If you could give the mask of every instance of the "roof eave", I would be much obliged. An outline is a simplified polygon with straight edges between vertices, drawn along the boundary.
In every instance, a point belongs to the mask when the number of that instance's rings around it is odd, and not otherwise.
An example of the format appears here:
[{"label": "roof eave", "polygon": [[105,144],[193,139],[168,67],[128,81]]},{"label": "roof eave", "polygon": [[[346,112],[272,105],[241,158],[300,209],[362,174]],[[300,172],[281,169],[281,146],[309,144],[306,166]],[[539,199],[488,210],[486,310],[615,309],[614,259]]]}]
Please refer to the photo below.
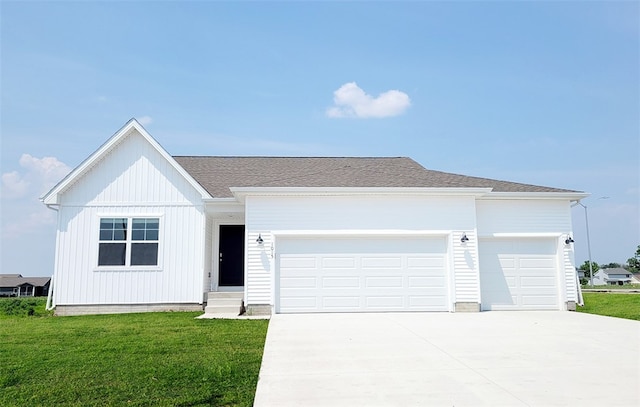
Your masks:
[{"label": "roof eave", "polygon": [[530,199],[557,199],[573,201],[579,201],[591,195],[588,193],[573,191],[559,191],[557,192],[491,192],[481,197],[481,199],[503,199],[507,200]]},{"label": "roof eave", "polygon": [[298,196],[302,195],[311,196],[334,195],[392,195],[399,194],[420,195],[443,196],[470,196],[479,197],[487,194],[491,192],[491,188],[447,188],[439,187],[435,188],[425,187],[231,187],[230,189],[236,199],[243,201],[245,197],[251,195],[290,196],[294,195]]}]

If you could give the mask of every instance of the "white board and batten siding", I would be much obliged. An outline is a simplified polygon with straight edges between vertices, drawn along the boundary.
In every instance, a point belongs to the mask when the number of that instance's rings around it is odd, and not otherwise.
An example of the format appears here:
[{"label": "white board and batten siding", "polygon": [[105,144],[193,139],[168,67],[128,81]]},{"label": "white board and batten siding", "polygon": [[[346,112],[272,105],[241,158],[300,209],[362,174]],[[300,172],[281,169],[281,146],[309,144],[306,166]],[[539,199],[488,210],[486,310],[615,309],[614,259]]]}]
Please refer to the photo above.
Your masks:
[{"label": "white board and batten siding", "polygon": [[[467,231],[468,236],[475,236],[475,209],[473,197],[431,197],[416,195],[387,196],[383,195],[352,196],[248,196],[246,200],[247,254],[247,304],[274,304],[278,313],[282,304],[286,311],[377,310],[412,309],[451,310],[457,287],[462,287],[461,296],[477,302],[479,297],[478,280],[473,265],[478,262],[475,242],[459,250],[460,241],[451,238],[452,230]],[[430,278],[436,292],[430,299],[416,294],[425,280]],[[455,257],[469,270],[464,270],[455,280],[450,269]],[[297,267],[312,264],[315,275],[306,279],[296,275],[303,267]],[[336,273],[343,273],[344,288],[330,287],[337,284]],[[307,287],[308,299],[294,300],[304,296],[304,286],[314,280],[315,288]],[[381,264],[388,264],[387,271],[375,270],[367,265]],[[259,246],[254,242],[260,232],[265,242]],[[337,290],[344,294],[341,299],[335,300]],[[400,294],[401,289],[395,287],[402,283],[406,294]],[[297,244],[303,244],[302,253]],[[423,286],[422,293],[430,291]]]},{"label": "white board and batten siding", "polygon": [[[97,162],[82,178],[82,182],[73,184],[60,196],[59,225],[57,238],[56,283],[53,294],[56,305],[187,303],[202,303],[205,239],[205,216],[201,195],[139,134],[135,133],[123,139],[105,158]],[[97,266],[100,217],[158,217],[160,221],[158,267],[140,267],[129,269]]]},{"label": "white board and batten siding", "polygon": [[479,246],[479,262],[482,310],[538,309],[565,309],[567,301],[576,301],[576,287],[572,245],[563,244],[567,235],[571,235],[571,222],[570,203],[566,200],[499,200],[481,199],[476,202]]}]

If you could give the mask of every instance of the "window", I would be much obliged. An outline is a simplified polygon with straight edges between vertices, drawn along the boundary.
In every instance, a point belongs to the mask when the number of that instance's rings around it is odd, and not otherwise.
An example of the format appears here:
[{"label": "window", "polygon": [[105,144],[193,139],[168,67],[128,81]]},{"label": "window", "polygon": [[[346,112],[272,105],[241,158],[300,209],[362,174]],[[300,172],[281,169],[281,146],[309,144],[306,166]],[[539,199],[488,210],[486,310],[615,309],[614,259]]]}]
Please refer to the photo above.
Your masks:
[{"label": "window", "polygon": [[99,245],[98,266],[158,266],[159,218],[100,218],[100,224]]}]

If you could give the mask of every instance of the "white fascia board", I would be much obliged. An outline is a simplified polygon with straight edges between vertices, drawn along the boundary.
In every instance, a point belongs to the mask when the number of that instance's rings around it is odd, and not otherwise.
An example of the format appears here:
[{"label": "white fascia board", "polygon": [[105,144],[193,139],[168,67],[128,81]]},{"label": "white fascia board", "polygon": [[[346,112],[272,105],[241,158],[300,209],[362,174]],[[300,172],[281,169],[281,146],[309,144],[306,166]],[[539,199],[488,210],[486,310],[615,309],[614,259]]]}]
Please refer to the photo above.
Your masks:
[{"label": "white fascia board", "polygon": [[245,207],[243,203],[234,198],[213,198],[204,200],[207,212],[218,213],[222,212],[227,213],[242,213],[245,211]]},{"label": "white fascia board", "polygon": [[491,192],[492,188],[432,188],[410,187],[231,187],[230,189],[233,194],[239,201],[243,202],[246,196],[254,195],[257,196],[324,196],[357,195],[420,195],[443,196],[471,196],[478,197],[483,196]]},{"label": "white fascia board", "polygon": [[481,200],[520,200],[543,199],[579,201],[589,196],[589,193],[579,192],[491,192],[478,198]]},{"label": "white fascia board", "polygon": [[478,235],[478,238],[557,238],[569,234],[569,232],[564,233],[560,232],[543,232],[539,233],[535,232],[527,233],[529,232],[517,232],[513,233],[509,232],[507,233],[502,233],[482,234]]},{"label": "white fascia board", "polygon": [[144,137],[188,182],[201,194],[203,198],[210,198],[208,192],[188,174],[144,128],[135,118],[131,118],[126,124],[104,143],[86,159],[82,162],[55,186],[47,193],[39,199],[46,205],[55,205],[59,204],[58,195],[63,192],[81,177],[125,138],[131,134],[134,130]]},{"label": "white fascia board", "polygon": [[372,237],[383,236],[445,236],[450,234],[452,230],[404,230],[374,229],[369,230],[367,229],[359,230],[347,229],[345,230],[279,230],[265,231],[277,237],[285,237],[289,236],[294,237],[339,237],[360,236],[364,237],[368,236]]}]

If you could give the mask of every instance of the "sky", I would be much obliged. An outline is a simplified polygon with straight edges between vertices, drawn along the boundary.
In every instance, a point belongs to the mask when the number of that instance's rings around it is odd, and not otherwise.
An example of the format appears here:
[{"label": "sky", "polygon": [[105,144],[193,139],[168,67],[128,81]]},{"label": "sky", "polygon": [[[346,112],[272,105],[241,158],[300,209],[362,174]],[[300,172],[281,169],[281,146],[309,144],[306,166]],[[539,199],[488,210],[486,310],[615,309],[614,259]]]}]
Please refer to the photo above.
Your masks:
[{"label": "sky", "polygon": [[588,220],[592,260],[598,263],[626,262],[640,243],[639,199],[640,169],[640,2],[606,1],[302,2],[119,1],[115,2],[20,2],[0,1],[0,74],[1,272],[43,277],[53,273],[56,221],[55,212],[45,207],[38,199],[134,116],[171,155],[356,156],[409,156],[429,169],[587,192],[592,194],[572,210],[577,264],[588,260],[587,227]]}]

